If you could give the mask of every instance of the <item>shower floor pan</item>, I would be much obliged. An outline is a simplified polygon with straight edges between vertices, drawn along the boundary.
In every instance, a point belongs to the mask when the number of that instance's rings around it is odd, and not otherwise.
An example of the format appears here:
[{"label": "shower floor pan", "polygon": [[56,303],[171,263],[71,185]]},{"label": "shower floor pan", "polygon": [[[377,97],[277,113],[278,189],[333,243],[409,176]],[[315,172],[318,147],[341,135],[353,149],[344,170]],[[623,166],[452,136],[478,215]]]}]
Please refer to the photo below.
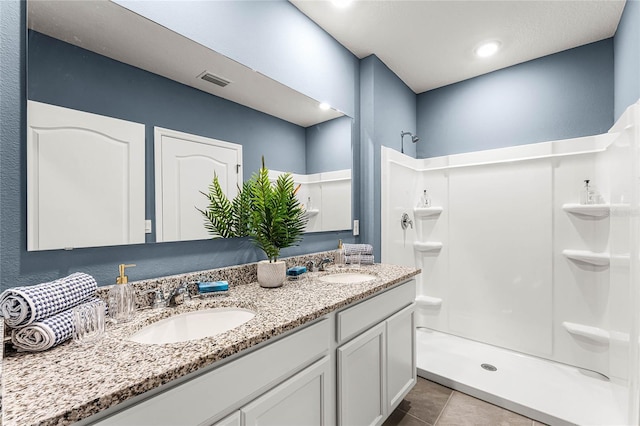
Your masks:
[{"label": "shower floor pan", "polygon": [[[586,372],[577,368],[534,357],[424,328],[417,328],[417,370],[419,376],[545,423],[552,425],[626,425],[626,408],[619,401],[626,401],[626,389],[595,373]],[[482,363],[496,367],[496,371],[486,367],[481,367]]]}]

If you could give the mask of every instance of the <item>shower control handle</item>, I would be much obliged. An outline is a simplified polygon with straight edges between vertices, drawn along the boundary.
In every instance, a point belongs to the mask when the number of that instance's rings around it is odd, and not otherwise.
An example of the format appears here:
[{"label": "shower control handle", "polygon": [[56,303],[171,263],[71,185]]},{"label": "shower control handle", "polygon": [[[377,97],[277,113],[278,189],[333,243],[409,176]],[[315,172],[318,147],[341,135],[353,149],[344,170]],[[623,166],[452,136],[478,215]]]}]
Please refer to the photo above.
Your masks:
[{"label": "shower control handle", "polygon": [[406,212],[402,214],[401,221],[401,226],[403,230],[406,230],[410,225],[413,230],[413,223],[408,214]]}]

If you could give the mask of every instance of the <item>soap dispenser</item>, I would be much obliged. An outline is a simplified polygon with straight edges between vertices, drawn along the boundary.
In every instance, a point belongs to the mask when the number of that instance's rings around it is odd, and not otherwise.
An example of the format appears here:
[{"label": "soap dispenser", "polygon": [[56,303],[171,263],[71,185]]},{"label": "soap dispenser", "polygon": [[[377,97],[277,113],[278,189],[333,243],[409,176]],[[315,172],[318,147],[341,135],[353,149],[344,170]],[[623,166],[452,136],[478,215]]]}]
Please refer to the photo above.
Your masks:
[{"label": "soap dispenser", "polygon": [[125,268],[137,266],[133,264],[128,265],[120,264],[119,267],[119,276],[116,280],[116,285],[111,288],[108,295],[108,316],[118,323],[123,323],[131,320],[135,313],[135,293],[133,288],[128,282],[128,278],[125,274]]},{"label": "soap dispenser", "polygon": [[343,267],[344,267],[346,263],[345,250],[344,251],[342,240],[340,239],[338,244],[338,248],[336,250],[335,256],[334,263],[338,268]]},{"label": "soap dispenser", "polygon": [[420,200],[419,203],[418,207],[421,207],[426,208],[431,206],[431,200],[428,194],[426,189],[424,189]]}]

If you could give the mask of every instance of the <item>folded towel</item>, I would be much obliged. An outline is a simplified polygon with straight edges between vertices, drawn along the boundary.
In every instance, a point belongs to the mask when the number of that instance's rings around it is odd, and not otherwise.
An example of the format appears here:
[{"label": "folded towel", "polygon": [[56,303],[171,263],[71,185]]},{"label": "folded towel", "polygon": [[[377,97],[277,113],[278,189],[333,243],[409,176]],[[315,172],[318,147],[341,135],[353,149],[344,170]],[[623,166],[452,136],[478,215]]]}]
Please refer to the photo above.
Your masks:
[{"label": "folded towel", "polygon": [[38,285],[17,287],[6,290],[0,295],[0,309],[6,323],[9,327],[16,328],[28,325],[35,321],[39,321],[76,306],[94,295],[97,287],[95,279],[89,275],[82,273],[75,273],[63,278]]},{"label": "folded towel", "polygon": [[[20,350],[31,351],[43,351],[55,346],[67,340],[72,337],[74,329],[74,322],[73,309],[68,309],[54,315],[21,328],[12,330],[12,334],[11,338],[13,345]],[[83,301],[86,303],[101,301],[98,297]]]},{"label": "folded towel", "polygon": [[367,255],[373,255],[373,246],[369,244],[352,244],[346,243],[342,245],[346,255],[356,254]]},{"label": "folded towel", "polygon": [[[364,254],[360,256],[360,264],[371,265],[369,264],[374,264],[374,255],[370,255]],[[345,255],[346,264],[351,264],[353,259],[352,255],[347,255],[346,257]]]}]

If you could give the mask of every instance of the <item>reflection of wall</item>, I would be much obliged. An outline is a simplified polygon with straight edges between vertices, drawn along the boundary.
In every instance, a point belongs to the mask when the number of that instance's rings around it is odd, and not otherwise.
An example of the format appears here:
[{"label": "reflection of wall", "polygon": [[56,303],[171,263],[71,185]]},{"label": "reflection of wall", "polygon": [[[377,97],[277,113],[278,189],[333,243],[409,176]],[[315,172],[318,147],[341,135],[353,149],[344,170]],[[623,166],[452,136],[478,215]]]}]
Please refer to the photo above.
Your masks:
[{"label": "reflection of wall", "polygon": [[[352,208],[352,169],[349,169],[318,173],[301,175],[302,174],[291,174],[296,186],[300,185],[296,194],[299,201],[308,213],[308,220],[305,232],[319,232],[345,230],[351,228]],[[270,179],[274,181],[284,172],[270,170]]]},{"label": "reflection of wall", "polygon": [[306,174],[348,169],[351,169],[352,165],[351,143],[343,135],[351,135],[352,118],[345,116],[306,128]]}]

